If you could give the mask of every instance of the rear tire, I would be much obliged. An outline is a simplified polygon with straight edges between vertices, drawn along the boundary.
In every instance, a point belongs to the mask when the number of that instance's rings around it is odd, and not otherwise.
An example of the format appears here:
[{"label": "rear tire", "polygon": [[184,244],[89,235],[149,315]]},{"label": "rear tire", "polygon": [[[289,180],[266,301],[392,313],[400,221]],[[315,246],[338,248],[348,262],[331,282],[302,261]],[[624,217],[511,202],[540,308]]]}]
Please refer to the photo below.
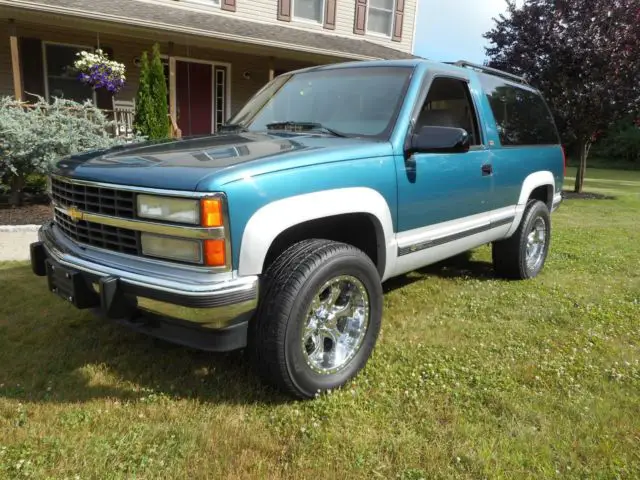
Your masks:
[{"label": "rear tire", "polygon": [[296,243],[278,257],[269,267],[264,277],[260,302],[250,340],[255,366],[260,377],[264,382],[297,398],[311,398],[325,390],[339,388],[355,376],[366,364],[375,345],[380,328],[383,304],[383,294],[379,274],[371,259],[359,249],[347,244],[326,240],[311,239]]},{"label": "rear tire", "polygon": [[549,210],[546,204],[538,200],[530,200],[527,204],[520,225],[516,231],[510,238],[492,243],[493,264],[496,274],[504,278],[520,280],[530,279],[536,277],[544,266],[550,245],[551,233],[551,223]]}]

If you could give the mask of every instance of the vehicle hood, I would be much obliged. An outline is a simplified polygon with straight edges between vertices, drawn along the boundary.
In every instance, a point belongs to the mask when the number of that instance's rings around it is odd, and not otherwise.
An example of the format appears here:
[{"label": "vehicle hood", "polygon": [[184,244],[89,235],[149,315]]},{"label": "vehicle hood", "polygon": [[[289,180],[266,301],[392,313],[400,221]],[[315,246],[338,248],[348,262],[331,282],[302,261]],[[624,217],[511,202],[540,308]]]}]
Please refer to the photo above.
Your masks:
[{"label": "vehicle hood", "polygon": [[288,169],[323,163],[386,155],[391,154],[391,147],[388,142],[343,138],[321,134],[277,133],[243,133],[221,134],[173,140],[122,145],[107,150],[91,151],[66,157],[57,163],[55,173],[75,179],[153,188],[194,191],[208,189],[213,184],[219,186],[249,176],[254,176],[279,170]]}]

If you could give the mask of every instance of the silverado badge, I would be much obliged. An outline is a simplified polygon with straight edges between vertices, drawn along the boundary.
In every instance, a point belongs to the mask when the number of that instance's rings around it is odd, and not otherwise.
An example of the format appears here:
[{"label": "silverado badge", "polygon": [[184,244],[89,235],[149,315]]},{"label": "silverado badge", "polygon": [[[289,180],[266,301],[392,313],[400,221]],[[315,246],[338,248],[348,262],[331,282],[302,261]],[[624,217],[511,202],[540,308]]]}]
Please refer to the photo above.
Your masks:
[{"label": "silverado badge", "polygon": [[69,216],[74,223],[76,223],[79,221],[83,219],[83,212],[78,209],[78,207],[74,206],[70,206],[67,211],[68,216]]}]

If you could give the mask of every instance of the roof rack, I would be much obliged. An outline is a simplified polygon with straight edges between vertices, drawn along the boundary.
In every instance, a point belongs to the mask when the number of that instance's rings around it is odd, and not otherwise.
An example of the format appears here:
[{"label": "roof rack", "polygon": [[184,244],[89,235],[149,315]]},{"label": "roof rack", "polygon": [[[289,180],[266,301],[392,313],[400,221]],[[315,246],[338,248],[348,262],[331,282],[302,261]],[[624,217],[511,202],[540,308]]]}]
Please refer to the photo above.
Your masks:
[{"label": "roof rack", "polygon": [[468,67],[476,69],[486,73],[516,81],[524,84],[529,85],[529,83],[522,77],[500,70],[482,65],[477,64],[463,60],[455,62],[446,62],[446,63],[457,66],[462,67]]}]

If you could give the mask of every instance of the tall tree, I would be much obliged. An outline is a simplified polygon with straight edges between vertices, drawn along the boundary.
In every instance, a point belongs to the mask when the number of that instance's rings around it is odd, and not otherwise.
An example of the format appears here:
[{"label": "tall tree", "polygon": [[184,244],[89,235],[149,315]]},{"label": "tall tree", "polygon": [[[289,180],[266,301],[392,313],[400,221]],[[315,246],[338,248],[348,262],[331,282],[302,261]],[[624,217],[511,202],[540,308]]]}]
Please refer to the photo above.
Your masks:
[{"label": "tall tree", "polygon": [[170,121],[168,115],[168,107],[166,77],[164,73],[164,67],[161,60],[159,44],[155,43],[153,47],[151,61],[149,61],[147,52],[143,52],[141,58],[139,82],[136,98],[136,112],[134,120],[134,128],[138,134],[144,136],[150,140],[163,139],[169,136]]},{"label": "tall tree", "polygon": [[159,44],[155,43],[153,47],[152,54],[152,59],[150,67],[149,82],[150,93],[153,100],[153,117],[152,138],[159,139],[167,138],[169,135],[170,122],[167,96],[168,96],[166,77],[164,73],[164,67],[162,63]]},{"label": "tall tree", "polygon": [[141,54],[140,69],[138,87],[136,95],[136,107],[133,125],[136,133],[142,136],[149,137],[149,130],[148,119],[151,114],[152,101],[150,93],[149,82],[149,64],[147,52],[146,51]]},{"label": "tall tree", "polygon": [[589,149],[598,135],[618,119],[638,110],[640,103],[640,14],[640,0],[525,0],[519,8],[513,0],[506,0],[507,12],[495,20],[495,27],[484,35],[492,44],[487,50],[490,66],[521,75],[542,91],[551,107],[565,144],[574,144],[579,155],[580,165],[576,176],[575,192],[582,191]]}]

